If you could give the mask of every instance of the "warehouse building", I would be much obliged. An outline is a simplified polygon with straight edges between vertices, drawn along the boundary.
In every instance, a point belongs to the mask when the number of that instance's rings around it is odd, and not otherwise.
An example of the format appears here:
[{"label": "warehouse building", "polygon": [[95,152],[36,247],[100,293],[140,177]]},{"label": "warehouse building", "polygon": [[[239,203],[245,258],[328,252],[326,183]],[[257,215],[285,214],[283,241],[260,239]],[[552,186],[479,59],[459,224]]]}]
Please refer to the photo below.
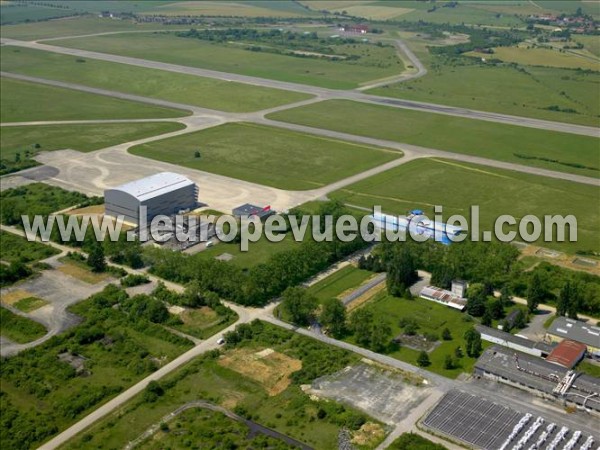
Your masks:
[{"label": "warehouse building", "polygon": [[478,325],[474,328],[480,333],[483,340],[534,356],[540,357],[544,357],[550,354],[553,350],[554,346],[541,342],[537,342],[499,330],[493,328],[480,325]]},{"label": "warehouse building", "polygon": [[547,333],[547,338],[555,343],[567,339],[587,345],[587,352],[593,357],[600,358],[600,327],[589,325],[584,322],[563,317],[557,317],[550,326]]},{"label": "warehouse building", "polygon": [[600,379],[568,369],[540,358],[499,346],[494,346],[485,350],[476,363],[474,370],[476,375],[524,390],[546,399],[582,409],[600,416]]},{"label": "warehouse building", "polygon": [[[124,221],[138,225],[144,221],[149,222],[158,215],[165,215],[170,216],[184,210],[196,208],[198,196],[198,186],[183,175],[169,172],[162,172],[148,177],[133,181],[104,191],[106,215],[116,217],[120,215],[124,216]],[[145,212],[141,211],[145,206]]]},{"label": "warehouse building", "polygon": [[585,355],[587,348],[584,344],[565,339],[558,344],[547,357],[546,360],[553,363],[558,364],[569,369],[575,366],[578,362],[582,360]]},{"label": "warehouse building", "polygon": [[262,220],[275,212],[270,208],[270,205],[265,207],[258,206],[251,204],[247,203],[232,209],[232,215],[238,218],[258,217]]}]

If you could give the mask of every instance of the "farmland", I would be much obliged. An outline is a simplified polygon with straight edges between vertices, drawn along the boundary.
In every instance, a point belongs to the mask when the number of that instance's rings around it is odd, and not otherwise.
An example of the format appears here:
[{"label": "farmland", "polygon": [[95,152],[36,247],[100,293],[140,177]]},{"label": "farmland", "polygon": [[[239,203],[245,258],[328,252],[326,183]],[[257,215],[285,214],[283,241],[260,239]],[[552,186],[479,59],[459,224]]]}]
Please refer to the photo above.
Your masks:
[{"label": "farmland", "polygon": [[53,42],[58,45],[159,61],[170,63],[240,74],[338,89],[348,89],[357,87],[363,82],[395,75],[403,71],[404,67],[394,48],[390,46],[381,47],[373,44],[360,42],[353,44],[330,44],[336,53],[360,56],[357,60],[331,60],[320,58],[309,58],[244,49],[244,44],[255,45],[251,41],[219,44],[192,38],[178,37],[171,33],[141,34],[132,35],[109,35],[76,39],[61,40]]},{"label": "farmland", "polygon": [[87,60],[70,56],[23,48],[3,51],[2,62],[3,71],[23,74],[106,89],[213,109],[234,112],[244,112],[269,108],[310,98],[304,94],[246,85],[238,83],[217,80],[189,75],[95,60]]},{"label": "farmland", "polygon": [[600,225],[597,209],[590,206],[598,204],[600,194],[596,187],[531,175],[520,174],[468,164],[435,159],[421,159],[406,164],[357,183],[334,193],[329,196],[351,204],[370,208],[374,205],[381,205],[384,212],[402,214],[413,208],[421,208],[432,218],[433,205],[442,205],[444,218],[448,218],[452,214],[461,214],[469,218],[471,205],[478,205],[480,209],[481,230],[493,230],[493,222],[500,214],[509,214],[518,219],[530,214],[540,217],[547,214],[576,215],[578,227],[577,242],[540,242],[539,245],[573,253],[577,250],[600,250],[595,231]]},{"label": "farmland", "polygon": [[[459,61],[446,59],[442,57],[431,57],[430,70],[426,76],[418,79],[369,90],[371,94],[463,107],[467,108],[542,119],[597,126],[600,112],[598,103],[590,92],[600,92],[600,74],[563,69],[527,66],[495,65],[477,63],[468,58],[463,58]],[[559,111],[551,110],[552,105],[558,107]],[[574,113],[562,112],[573,109]]]},{"label": "farmland", "polygon": [[2,95],[1,114],[1,122],[65,120],[131,119],[180,117],[189,114],[185,111],[153,106],[66,89],[7,78],[1,78]]},{"label": "farmland", "polygon": [[[88,152],[118,144],[183,129],[184,125],[176,123],[158,123],[102,124],[86,124],[52,125],[3,127],[0,140],[0,144],[2,148],[2,159],[13,160],[17,153],[23,153],[28,150],[33,153],[40,151],[51,151],[65,149],[71,149],[83,152]],[[39,144],[39,148],[34,148],[35,144]]]},{"label": "farmland", "polygon": [[[597,138],[515,126],[376,105],[364,104],[342,100],[331,100],[271,114],[267,117],[272,119],[360,135],[494,159],[498,160],[594,177],[599,177],[597,152],[598,142]],[[558,162],[545,161],[537,158],[553,159]],[[571,164],[578,164],[587,168],[578,168]],[[577,148],[577,155],[573,154],[573,148]],[[435,134],[429,131],[436,130]]]},{"label": "farmland", "polygon": [[[316,188],[402,156],[396,152],[264,126],[245,123],[235,123],[137,146],[130,149],[130,153],[188,167],[283,189],[298,190]],[[200,151],[200,157],[195,156],[196,151]]]}]

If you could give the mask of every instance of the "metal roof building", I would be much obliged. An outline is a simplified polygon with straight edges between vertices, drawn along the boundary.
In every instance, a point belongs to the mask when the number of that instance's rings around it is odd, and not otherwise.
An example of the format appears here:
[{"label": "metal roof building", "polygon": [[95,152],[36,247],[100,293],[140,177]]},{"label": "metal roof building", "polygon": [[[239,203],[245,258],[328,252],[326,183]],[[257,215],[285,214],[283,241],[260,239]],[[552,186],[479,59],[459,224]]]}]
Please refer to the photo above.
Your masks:
[{"label": "metal roof building", "polygon": [[[198,199],[198,190],[197,185],[183,175],[169,172],[162,172],[151,176],[133,181],[104,191],[106,214],[114,217],[123,216],[125,221],[134,223],[139,225],[142,220],[149,222],[158,215],[165,215],[170,216],[181,210],[195,207]],[[145,213],[141,211],[142,207],[146,208]]]},{"label": "metal roof building", "polygon": [[542,342],[537,342],[499,330],[489,327],[481,325],[476,325],[475,328],[480,333],[483,340],[497,344],[515,350],[535,356],[541,357],[550,353],[551,353],[554,347]]},{"label": "metal roof building", "polygon": [[558,344],[547,357],[546,361],[555,363],[567,368],[572,368],[584,357],[587,349],[586,345],[581,343],[565,339]]},{"label": "metal roof building", "polygon": [[563,317],[557,317],[548,329],[548,337],[554,341],[560,341],[564,339],[569,339],[586,345],[589,353],[600,358],[600,327],[591,325],[584,322]]}]

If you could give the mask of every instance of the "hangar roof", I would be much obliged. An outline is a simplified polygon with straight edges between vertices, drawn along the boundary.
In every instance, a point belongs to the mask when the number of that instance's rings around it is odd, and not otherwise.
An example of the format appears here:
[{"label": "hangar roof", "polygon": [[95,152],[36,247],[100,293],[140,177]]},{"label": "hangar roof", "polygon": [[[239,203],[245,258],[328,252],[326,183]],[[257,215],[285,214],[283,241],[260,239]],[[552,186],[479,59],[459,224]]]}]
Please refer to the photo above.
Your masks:
[{"label": "hangar roof", "polygon": [[587,345],[566,339],[559,343],[545,360],[562,365],[564,367],[571,368],[580,361],[587,349]]},{"label": "hangar roof", "polygon": [[190,179],[182,175],[170,172],[162,172],[118,186],[112,189],[127,193],[141,201],[147,200],[172,191],[194,184]]}]

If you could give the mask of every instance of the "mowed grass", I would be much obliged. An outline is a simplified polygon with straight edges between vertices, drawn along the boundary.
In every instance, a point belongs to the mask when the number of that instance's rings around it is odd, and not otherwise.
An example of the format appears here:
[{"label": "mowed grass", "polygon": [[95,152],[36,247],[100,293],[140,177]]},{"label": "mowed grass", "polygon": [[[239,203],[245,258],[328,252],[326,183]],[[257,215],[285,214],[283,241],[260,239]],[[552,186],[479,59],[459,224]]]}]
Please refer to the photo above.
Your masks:
[{"label": "mowed grass", "polygon": [[[177,123],[169,123],[156,122],[152,123],[110,124],[84,124],[25,126],[3,127],[0,137],[0,152],[2,159],[14,159],[16,153],[20,153],[23,158],[25,149],[33,152],[58,150],[63,149],[71,149],[83,152],[88,152],[125,142],[133,141],[147,137],[163,134],[183,129],[184,125]],[[38,150],[32,147],[37,143],[41,146]]]},{"label": "mowed grass", "polygon": [[[399,323],[402,318],[409,318],[415,320],[419,326],[417,334],[430,333],[436,334],[439,338],[441,344],[428,354],[432,364],[425,369],[450,378],[455,378],[463,372],[470,373],[477,358],[466,357],[464,333],[474,325],[473,319],[469,319],[467,315],[442,305],[420,298],[409,300],[388,295],[384,290],[363,307],[373,311],[375,323],[387,322],[391,326],[393,338],[402,333]],[[390,356],[416,366],[420,351],[400,345],[399,349],[388,354]],[[456,360],[458,364],[456,368],[448,370],[444,368],[444,362],[448,354],[455,359],[455,349],[460,346],[464,356]],[[441,338],[441,333],[444,328],[449,328],[453,339],[445,342]],[[344,339],[351,343],[355,343],[353,337]]]},{"label": "mowed grass", "polygon": [[[133,154],[261,184],[289,190],[303,190],[320,187],[400,157],[401,153],[265,126],[246,123],[233,123],[132,147],[129,151]],[[200,151],[201,157],[194,156],[196,151]]]},{"label": "mowed grass", "polygon": [[[4,47],[2,54],[2,71],[10,72],[73,83],[185,104],[230,112],[246,112],[270,108],[307,99],[312,96],[305,94],[218,80],[190,75],[103,61],[81,58],[31,49]],[[123,43],[129,42],[129,34]],[[191,40],[181,38],[188,44]]]},{"label": "mowed grass", "polygon": [[[504,161],[593,177],[599,177],[598,142],[597,138],[463,118],[391,107],[361,103],[344,100],[331,100],[271,114],[267,117],[277,120],[410,144]],[[559,160],[562,164],[534,159],[519,158],[515,155],[523,155],[529,158],[547,158]],[[589,168],[576,168],[565,164],[580,164]]]},{"label": "mowed grass", "polygon": [[2,77],[1,82],[1,92],[2,96],[0,120],[4,122],[35,121],[66,120],[134,119],[181,117],[189,114],[189,112],[149,105],[72,90]]},{"label": "mowed grass", "polygon": [[13,304],[13,306],[23,312],[28,313],[35,310],[40,308],[48,304],[47,301],[37,297],[28,297],[23,299],[19,300]]},{"label": "mowed grass", "polygon": [[[494,49],[494,53],[491,57],[507,62],[511,62],[519,64],[528,65],[578,69],[600,71],[600,60],[587,58],[568,52],[561,52],[557,49],[539,48],[509,47],[499,47]],[[478,57],[490,58],[490,55],[483,54],[475,52],[471,52],[466,54]]]},{"label": "mowed grass", "polygon": [[374,275],[372,272],[360,269],[351,265],[343,268],[307,289],[308,292],[318,298],[321,302],[331,298],[337,298],[342,294],[359,286],[365,281]]},{"label": "mowed grass", "polygon": [[[600,73],[594,73],[556,68],[499,66],[473,63],[463,57],[462,64],[452,63],[444,58],[431,56],[428,74],[421,78],[370,90],[371,94],[408,99],[534,118],[595,126],[600,126],[600,103],[597,99],[600,95]],[[555,105],[562,109],[573,109],[578,113],[569,113],[545,109]]]},{"label": "mowed grass", "polygon": [[27,343],[43,337],[47,332],[45,327],[39,323],[25,317],[20,316],[0,306],[0,335],[8,339],[17,343]]},{"label": "mowed grass", "polygon": [[[446,220],[451,214],[460,214],[469,219],[471,205],[478,205],[480,210],[480,231],[489,230],[493,232],[495,219],[502,214],[513,215],[517,221],[527,215],[532,214],[543,219],[543,215],[574,215],[577,219],[577,242],[545,242],[538,240],[538,245],[572,253],[578,250],[600,251],[600,243],[597,238],[597,231],[600,226],[600,191],[597,187],[561,180],[445,160],[431,159],[419,159],[351,185],[328,196],[351,204],[366,207],[380,205],[385,213],[405,214],[408,210],[416,208],[422,209],[433,219],[433,205],[443,205],[443,216]],[[517,226],[505,227],[505,231],[517,230]]]},{"label": "mowed grass", "polygon": [[[361,59],[354,61],[335,61],[313,58],[302,58],[265,52],[257,52],[246,50],[237,45],[217,44],[197,39],[180,37],[167,33],[159,33],[153,34],[140,33],[125,35],[110,35],[53,41],[56,45],[121,55],[227,72],[338,89],[352,89],[367,81],[388,77],[401,73],[404,68],[393,47],[379,47],[375,45],[360,44],[356,47],[366,47],[370,55],[362,55]],[[343,52],[352,53],[353,47],[349,46]]]}]

